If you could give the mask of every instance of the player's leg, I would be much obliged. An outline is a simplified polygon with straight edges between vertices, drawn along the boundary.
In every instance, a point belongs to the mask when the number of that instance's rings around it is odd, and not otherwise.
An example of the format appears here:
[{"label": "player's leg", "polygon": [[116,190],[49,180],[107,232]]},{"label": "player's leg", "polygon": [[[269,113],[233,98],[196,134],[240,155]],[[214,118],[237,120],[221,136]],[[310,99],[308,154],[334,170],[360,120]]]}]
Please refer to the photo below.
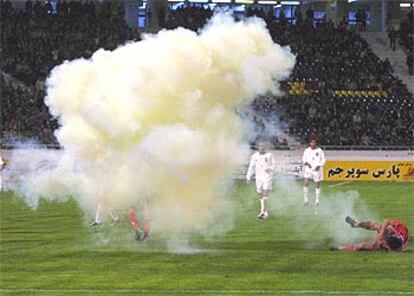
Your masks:
[{"label": "player's leg", "polygon": [[264,219],[268,218],[269,214],[268,213],[267,206],[267,202],[269,194],[269,190],[267,189],[266,191],[266,189],[262,191],[261,200],[260,198],[261,204],[261,211],[263,214],[261,218],[265,218]]},{"label": "player's leg", "polygon": [[330,247],[330,250],[333,251],[345,251],[349,252],[356,251],[375,251],[379,249],[376,246],[375,242],[368,242],[370,243],[365,242],[363,243],[354,244],[350,245],[346,245],[337,247]]},{"label": "player's leg", "polygon": [[99,204],[98,203],[95,214],[95,218],[94,222],[93,222],[89,225],[93,226],[97,226],[101,224],[102,215],[103,209],[101,205]]},{"label": "player's leg", "polygon": [[263,182],[261,180],[257,179],[256,180],[256,191],[259,197],[260,205],[260,211],[258,215],[257,214],[257,218],[262,218],[264,214],[264,206],[265,206],[263,198],[262,200],[263,194]]},{"label": "player's leg", "polygon": [[379,232],[381,229],[382,225],[378,223],[371,221],[362,221],[360,222],[348,216],[345,219],[345,221],[353,227],[356,228],[361,228],[373,231],[375,231]]},{"label": "player's leg", "polygon": [[0,167],[0,193],[2,190],[2,182],[1,169],[1,165]]},{"label": "player's leg", "polygon": [[305,177],[304,179],[303,188],[304,204],[305,206],[308,205],[308,200],[309,184],[309,178]]},{"label": "player's leg", "polygon": [[315,201],[315,205],[318,206],[320,202],[321,188],[320,186],[321,182],[319,181],[315,181],[315,195],[316,197]]},{"label": "player's leg", "polygon": [[112,220],[111,224],[112,226],[118,224],[120,221],[119,217],[116,211],[114,210],[110,211],[108,211],[108,213]]},{"label": "player's leg", "polygon": [[371,221],[362,221],[358,223],[357,226],[359,228],[367,229],[368,230],[380,232],[382,225],[378,223]]},{"label": "player's leg", "polygon": [[148,211],[146,204],[143,208],[144,222],[144,235],[143,239],[144,241],[148,240],[150,231],[150,219]]},{"label": "player's leg", "polygon": [[128,214],[130,221],[131,225],[135,232],[135,238],[136,240],[140,240],[143,234],[140,228],[140,224],[135,209],[131,207],[128,212]]}]

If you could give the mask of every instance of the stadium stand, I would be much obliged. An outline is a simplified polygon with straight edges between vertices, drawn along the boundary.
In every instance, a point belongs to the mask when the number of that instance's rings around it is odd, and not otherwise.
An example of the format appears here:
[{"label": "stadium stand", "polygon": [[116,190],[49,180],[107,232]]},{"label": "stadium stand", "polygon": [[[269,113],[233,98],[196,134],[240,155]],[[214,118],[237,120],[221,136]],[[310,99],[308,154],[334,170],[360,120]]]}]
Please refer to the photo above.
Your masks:
[{"label": "stadium stand", "polygon": [[[343,20],[337,27],[330,21],[315,22],[307,11],[303,20],[301,15],[296,15],[297,22],[293,26],[281,14],[277,20],[273,14],[259,8],[251,8],[245,14],[264,18],[273,39],[279,44],[289,46],[297,56],[297,63],[291,76],[281,84],[285,95],[278,97],[267,95],[256,99],[251,106],[255,116],[254,121],[259,128],[258,140],[267,133],[264,122],[270,117],[276,117],[283,131],[304,141],[311,133],[319,133],[324,145],[393,146],[412,146],[414,126],[413,119],[413,97],[404,83],[395,76],[388,60],[382,61],[372,51],[364,39]],[[64,60],[90,56],[98,48],[112,49],[128,40],[139,40],[139,33],[127,27],[123,19],[121,10],[108,4],[99,5],[77,2],[64,2],[58,7],[53,8],[47,5],[33,5],[27,2],[25,11],[16,10],[7,2],[1,2],[2,20],[1,48],[3,57],[1,61],[2,75],[9,75],[29,87],[32,91],[24,91],[13,82],[2,77],[3,93],[2,112],[9,115],[2,117],[3,134],[36,138],[43,143],[54,143],[53,132],[57,125],[50,117],[43,103],[44,81],[49,71]],[[202,27],[212,14],[212,10],[189,5],[170,12],[164,26],[170,29],[182,26],[195,31]],[[270,139],[276,145],[287,145],[276,136]]]}]

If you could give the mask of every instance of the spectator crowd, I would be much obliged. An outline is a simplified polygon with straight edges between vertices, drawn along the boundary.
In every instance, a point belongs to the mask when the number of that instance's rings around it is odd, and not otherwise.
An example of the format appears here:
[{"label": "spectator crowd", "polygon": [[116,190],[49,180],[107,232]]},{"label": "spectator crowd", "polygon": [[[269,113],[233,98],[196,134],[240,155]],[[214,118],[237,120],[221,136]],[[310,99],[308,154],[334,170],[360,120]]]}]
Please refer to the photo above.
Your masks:
[{"label": "spectator crowd", "polygon": [[[319,134],[323,145],[412,146],[414,126],[413,119],[413,97],[402,82],[395,76],[388,60],[382,61],[373,53],[366,42],[344,18],[337,26],[324,19],[315,23],[310,10],[303,17],[298,9],[295,13],[295,25],[288,22],[282,12],[277,19],[273,13],[263,9],[250,7],[246,12],[247,16],[256,16],[264,19],[274,41],[284,46],[289,46],[297,56],[297,62],[290,77],[281,83],[285,95],[278,97],[267,95],[256,98],[251,107],[258,133],[257,138],[268,134],[264,124],[271,118],[276,118],[284,132],[303,140],[313,133]],[[14,9],[8,1],[1,1],[1,84],[2,96],[1,107],[3,132],[37,139],[44,143],[54,143],[53,131],[58,126],[48,113],[43,101],[44,95],[44,80],[51,69],[65,60],[90,56],[97,48],[113,49],[128,40],[139,40],[138,32],[126,26],[121,8],[109,2],[97,5],[92,2],[60,2],[56,5],[27,2],[24,10]],[[214,12],[210,9],[189,5],[169,12],[163,24],[170,29],[180,26],[196,31],[203,26]],[[334,90],[382,90],[387,94],[379,97],[359,95],[334,95]],[[293,82],[300,83],[313,92],[301,94],[291,94],[288,87]],[[365,12],[358,15],[359,30],[365,30],[366,24]],[[271,139],[275,145],[280,144],[277,137]]]}]

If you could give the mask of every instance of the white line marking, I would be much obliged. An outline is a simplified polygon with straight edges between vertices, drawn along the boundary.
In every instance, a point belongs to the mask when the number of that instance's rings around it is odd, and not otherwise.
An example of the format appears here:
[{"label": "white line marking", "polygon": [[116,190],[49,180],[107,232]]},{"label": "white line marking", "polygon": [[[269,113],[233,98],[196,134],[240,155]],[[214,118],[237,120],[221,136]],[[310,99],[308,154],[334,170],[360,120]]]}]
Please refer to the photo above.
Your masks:
[{"label": "white line marking", "polygon": [[132,292],[150,294],[273,294],[271,295],[280,294],[300,294],[304,295],[308,294],[327,295],[345,295],[343,294],[352,295],[414,295],[414,292],[381,291],[335,291],[313,290],[195,290],[159,290],[137,289],[107,289],[109,290],[101,289],[0,289],[0,292],[17,293],[25,292],[40,293],[46,292],[47,293],[65,292],[72,293],[86,293],[90,292],[109,293],[130,293]]},{"label": "white line marking", "polygon": [[350,181],[347,181],[331,185],[328,185],[329,188],[335,187],[351,183],[354,181],[352,180],[348,180]]}]

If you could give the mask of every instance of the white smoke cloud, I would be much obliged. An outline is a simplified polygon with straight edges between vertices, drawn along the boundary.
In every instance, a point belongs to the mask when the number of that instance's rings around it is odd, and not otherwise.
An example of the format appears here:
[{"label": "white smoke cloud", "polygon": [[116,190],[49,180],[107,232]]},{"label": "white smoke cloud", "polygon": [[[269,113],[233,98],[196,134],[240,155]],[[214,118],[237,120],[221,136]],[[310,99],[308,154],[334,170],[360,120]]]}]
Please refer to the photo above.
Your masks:
[{"label": "white smoke cloud", "polygon": [[[208,234],[231,227],[232,208],[226,190],[231,184],[232,173],[243,163],[248,152],[241,121],[235,112],[236,107],[247,103],[255,96],[269,92],[279,93],[278,81],[290,74],[296,60],[289,50],[273,43],[263,21],[255,18],[236,23],[229,15],[219,14],[198,34],[182,28],[145,36],[143,41],[126,44],[113,51],[99,50],[89,59],[79,59],[65,63],[53,69],[47,81],[47,106],[61,124],[55,135],[64,149],[51,156],[25,151],[26,155],[14,155],[12,167],[20,167],[24,173],[17,190],[24,195],[32,206],[36,207],[40,196],[50,199],[65,199],[72,195],[86,211],[92,212],[99,203],[108,209],[124,210],[148,202],[153,232],[174,234],[181,233],[197,233]],[[220,229],[211,226],[219,224]]]}]

